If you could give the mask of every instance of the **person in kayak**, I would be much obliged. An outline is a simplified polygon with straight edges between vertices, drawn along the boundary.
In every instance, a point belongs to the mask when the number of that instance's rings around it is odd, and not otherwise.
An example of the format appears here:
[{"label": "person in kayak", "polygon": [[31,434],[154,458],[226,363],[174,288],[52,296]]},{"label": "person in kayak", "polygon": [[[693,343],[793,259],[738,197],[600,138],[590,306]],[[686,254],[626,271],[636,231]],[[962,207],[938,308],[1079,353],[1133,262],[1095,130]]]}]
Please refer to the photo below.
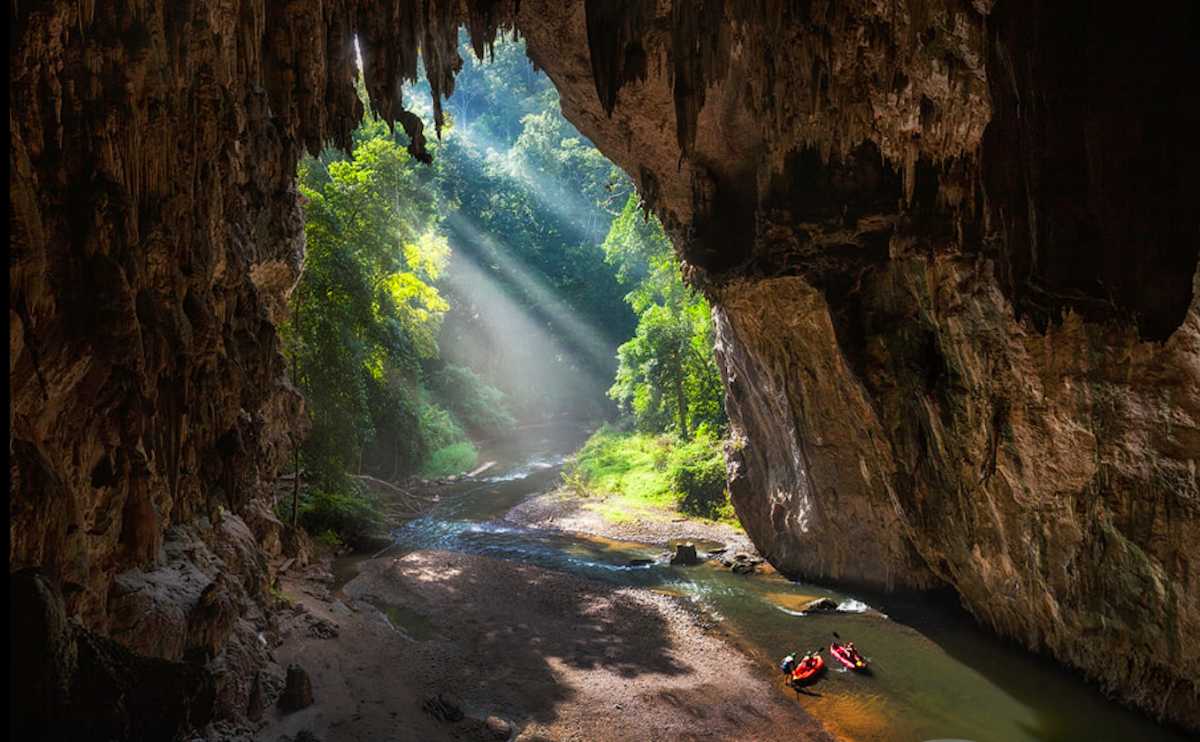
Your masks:
[{"label": "person in kayak", "polygon": [[824,661],[820,656],[819,651],[807,654],[796,664],[790,674],[789,681],[794,686],[812,679],[824,669]]},{"label": "person in kayak", "polygon": [[868,663],[866,661],[854,646],[853,642],[834,642],[830,647],[830,651],[832,656],[848,669],[859,671],[865,671]]}]

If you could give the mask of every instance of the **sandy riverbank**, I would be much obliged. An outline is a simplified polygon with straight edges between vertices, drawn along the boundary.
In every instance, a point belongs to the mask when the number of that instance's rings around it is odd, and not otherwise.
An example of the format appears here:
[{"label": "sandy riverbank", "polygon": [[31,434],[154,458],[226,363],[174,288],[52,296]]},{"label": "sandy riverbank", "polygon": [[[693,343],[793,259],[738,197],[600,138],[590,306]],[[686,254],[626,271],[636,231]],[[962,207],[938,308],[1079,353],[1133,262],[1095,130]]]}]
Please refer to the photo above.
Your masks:
[{"label": "sandy riverbank", "polygon": [[[328,591],[332,575],[284,576],[280,586],[297,607],[284,621],[283,643],[273,651],[281,664],[299,663],[311,674],[315,704],[285,716],[272,707],[259,738],[273,741],[306,729],[322,740],[645,740],[649,739],[764,740],[830,739],[817,722],[770,684],[770,680],[724,639],[691,603],[646,590],[621,588],[523,564],[449,552],[419,551],[400,557],[362,561],[359,575],[334,595]],[[439,721],[421,709],[424,700],[441,693],[467,716],[459,722]],[[329,632],[312,626],[336,626],[336,637]]]},{"label": "sandy riverbank", "polygon": [[524,526],[587,534],[615,540],[665,546],[680,540],[722,543],[730,552],[743,551],[753,554],[757,553],[746,534],[738,528],[722,523],[686,518],[680,513],[669,511],[624,511],[621,520],[615,521],[604,516],[605,497],[597,496],[582,498],[570,490],[564,488],[532,497],[508,511],[504,519]]}]

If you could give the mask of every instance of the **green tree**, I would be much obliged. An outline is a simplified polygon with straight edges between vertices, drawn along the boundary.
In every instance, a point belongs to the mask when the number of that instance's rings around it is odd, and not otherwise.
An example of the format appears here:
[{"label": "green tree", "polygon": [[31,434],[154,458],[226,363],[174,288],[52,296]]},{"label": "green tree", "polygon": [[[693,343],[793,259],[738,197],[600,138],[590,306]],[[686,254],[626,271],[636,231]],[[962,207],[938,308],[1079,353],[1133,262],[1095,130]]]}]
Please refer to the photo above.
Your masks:
[{"label": "green tree", "polygon": [[639,319],[633,337],[619,347],[616,380],[608,394],[634,415],[641,429],[659,432],[673,430],[686,440],[701,426],[716,428],[725,422],[722,391],[713,353],[713,330],[710,308],[702,296],[683,283],[679,262],[656,217],[644,218],[635,196],[630,195],[620,216],[614,221],[603,246],[606,258],[615,268],[618,279],[632,288],[625,298]]},{"label": "green tree", "polygon": [[307,250],[304,274],[291,299],[291,319],[284,331],[289,350],[294,356],[298,382],[305,395],[314,427],[303,447],[304,462],[319,486],[329,491],[344,489],[344,473],[362,468],[365,449],[381,439],[393,442],[392,470],[417,458],[417,452],[400,448],[412,442],[400,433],[417,417],[421,361],[436,356],[438,325],[448,306],[434,285],[448,259],[449,247],[438,231],[437,203],[432,190],[422,184],[410,156],[382,128],[359,137],[349,158],[330,152],[317,159],[305,159],[299,170],[300,190],[305,202]]}]

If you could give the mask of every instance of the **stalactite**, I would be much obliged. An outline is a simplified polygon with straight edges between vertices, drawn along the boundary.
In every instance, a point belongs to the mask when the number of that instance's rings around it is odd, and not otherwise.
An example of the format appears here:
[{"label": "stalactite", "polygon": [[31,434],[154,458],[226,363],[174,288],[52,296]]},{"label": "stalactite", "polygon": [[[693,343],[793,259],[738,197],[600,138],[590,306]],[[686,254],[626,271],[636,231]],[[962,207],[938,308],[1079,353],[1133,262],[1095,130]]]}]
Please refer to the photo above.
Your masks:
[{"label": "stalactite", "polygon": [[618,90],[626,83],[645,80],[646,74],[646,52],[642,44],[642,38],[652,20],[653,6],[638,0],[588,0],[585,7],[589,54],[596,92],[605,111],[610,117],[616,104]]}]

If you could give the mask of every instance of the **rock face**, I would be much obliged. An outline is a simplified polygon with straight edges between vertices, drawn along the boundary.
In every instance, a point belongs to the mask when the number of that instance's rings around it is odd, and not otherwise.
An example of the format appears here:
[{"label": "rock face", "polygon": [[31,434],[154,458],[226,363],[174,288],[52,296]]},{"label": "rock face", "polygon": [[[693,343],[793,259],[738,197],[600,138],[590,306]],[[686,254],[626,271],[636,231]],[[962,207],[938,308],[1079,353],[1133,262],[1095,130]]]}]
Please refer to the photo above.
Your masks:
[{"label": "rock face", "polygon": [[404,110],[396,80],[415,75],[419,47],[436,93],[453,89],[456,28],[465,23],[481,53],[501,25],[514,25],[561,92],[564,114],[633,177],[674,238],[692,281],[712,298],[735,442],[728,454],[733,503],[761,553],[784,573],[902,587],[954,586],[969,609],[997,630],[1079,668],[1142,709],[1200,729],[1200,274],[1200,217],[1190,179],[1199,170],[1195,3],[1172,0],[1145,14],[1073,0],[942,0],[814,2],[619,2],[334,0],[320,4],[115,2],[105,6],[57,0],[11,7],[10,112],[10,570],[38,567],[62,590],[63,613],[93,635],[166,662],[201,661],[220,677],[214,704],[246,710],[257,662],[254,621],[268,576],[262,548],[279,549],[281,531],[261,493],[300,431],[300,400],[288,383],[275,329],[303,262],[302,217],[292,179],[300,152],[347,139],[362,110],[353,86],[356,35],[373,108],[409,132],[414,156],[425,158],[420,119]]},{"label": "rock face", "polygon": [[187,729],[203,726],[211,717],[216,689],[213,675],[202,666],[140,656],[67,620],[63,597],[48,577],[30,568],[11,575],[9,586],[11,629],[10,700],[10,736],[15,739],[174,739]]},{"label": "rock face", "polygon": [[[894,588],[951,585],[984,624],[1084,671],[1116,695],[1154,714],[1200,729],[1200,331],[1200,218],[1189,176],[1200,164],[1188,133],[1200,124],[1200,98],[1188,81],[1200,68],[1183,29],[1195,27],[1197,9],[1180,1],[1152,21],[1083,3],[1009,2],[738,4],[675,4],[651,17],[564,11],[524,26],[532,56],[560,86],[565,114],[636,179],[672,233],[692,279],[712,298],[734,439],[728,458],[733,505],[761,553],[784,573]],[[601,63],[549,52],[582,24],[589,38],[613,38]]]}]

